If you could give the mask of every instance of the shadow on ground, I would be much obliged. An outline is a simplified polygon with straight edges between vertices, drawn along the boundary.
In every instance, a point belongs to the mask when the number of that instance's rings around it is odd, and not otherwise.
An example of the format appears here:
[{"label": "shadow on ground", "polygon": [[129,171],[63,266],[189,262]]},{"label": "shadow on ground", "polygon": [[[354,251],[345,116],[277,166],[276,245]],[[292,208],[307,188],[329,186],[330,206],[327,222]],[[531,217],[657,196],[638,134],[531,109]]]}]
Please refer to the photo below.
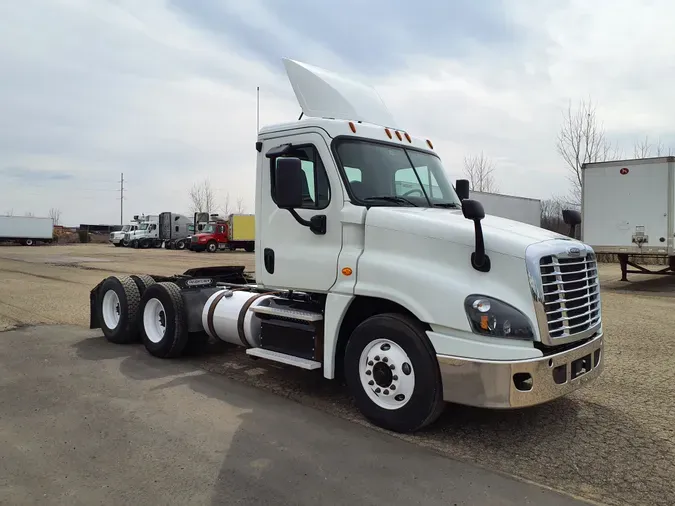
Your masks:
[{"label": "shadow on ground", "polygon": [[[582,395],[574,394],[542,406],[516,411],[496,411],[449,405],[436,425],[414,435],[395,435],[400,438],[435,450],[445,455],[461,459],[609,504],[652,505],[675,505],[675,491],[671,485],[675,479],[675,428],[649,426],[629,417],[621,408],[622,402],[642,403],[642,410],[656,409],[659,398],[634,398],[616,399],[616,405],[607,406],[585,401]],[[363,425],[369,425],[353,407],[343,387],[317,374],[255,360],[225,344],[213,343],[202,355],[177,360],[184,375],[157,388],[169,388],[182,384],[198,388],[191,378],[197,371],[206,370],[261,388]],[[167,369],[159,367],[160,360],[148,355],[142,347],[109,345],[100,338],[82,340],[76,346],[78,356],[88,360],[122,359],[120,373],[137,380],[160,379]],[[217,397],[227,393],[211,389],[203,394]]]}]

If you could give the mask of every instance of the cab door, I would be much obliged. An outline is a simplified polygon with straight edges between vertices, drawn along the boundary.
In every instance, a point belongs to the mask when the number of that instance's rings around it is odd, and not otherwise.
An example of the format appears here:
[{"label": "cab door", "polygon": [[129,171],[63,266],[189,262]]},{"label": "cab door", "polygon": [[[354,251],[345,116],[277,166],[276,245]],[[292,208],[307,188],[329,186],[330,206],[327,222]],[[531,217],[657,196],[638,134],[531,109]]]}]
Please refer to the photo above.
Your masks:
[{"label": "cab door", "polygon": [[[317,292],[326,292],[336,283],[338,258],[342,245],[342,227],[340,216],[344,201],[342,187],[331,152],[323,137],[317,133],[304,132],[299,134],[264,140],[261,152],[262,168],[259,177],[261,181],[258,196],[260,203],[256,226],[260,242],[256,246],[258,280],[265,286]],[[316,234],[298,222],[289,211],[278,207],[273,198],[274,170],[279,156],[267,157],[272,152],[279,152],[279,146],[291,143],[282,156],[300,157],[307,184],[303,206],[295,211],[307,221],[316,215],[326,215],[326,234]]]}]

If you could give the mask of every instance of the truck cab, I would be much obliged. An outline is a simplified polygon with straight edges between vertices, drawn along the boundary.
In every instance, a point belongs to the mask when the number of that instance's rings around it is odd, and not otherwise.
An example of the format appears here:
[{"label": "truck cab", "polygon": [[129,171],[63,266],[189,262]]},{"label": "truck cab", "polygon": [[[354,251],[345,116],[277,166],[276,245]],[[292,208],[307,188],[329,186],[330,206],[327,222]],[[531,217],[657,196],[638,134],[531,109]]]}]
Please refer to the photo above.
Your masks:
[{"label": "truck cab", "polygon": [[[413,432],[435,421],[446,402],[497,409],[521,408],[547,402],[585,386],[599,376],[604,365],[600,289],[595,255],[591,247],[579,241],[527,224],[485,214],[480,202],[469,198],[468,181],[458,180],[453,186],[431,139],[417,136],[399,126],[373,88],[311,65],[284,59],[286,71],[303,113],[300,120],[261,128],[256,143],[255,280],[241,280],[225,268],[194,269],[174,278],[161,277],[141,295],[140,309],[129,306],[124,329],[139,327],[147,351],[158,357],[177,356],[197,332],[244,347],[250,356],[319,372],[327,379],[344,378],[360,412],[376,425],[399,432]],[[102,323],[107,291],[118,290],[117,300],[133,298],[134,283],[109,278],[91,292],[92,328],[99,324],[111,341],[120,340],[119,331]],[[211,232],[226,236],[225,223],[215,222]],[[192,244],[208,244],[211,239],[193,238]],[[184,322],[184,328],[163,322]]]},{"label": "truck cab", "polygon": [[206,251],[212,253],[216,252],[220,249],[224,249],[228,242],[227,221],[221,220],[209,222],[200,233],[192,234],[190,244],[190,250],[198,252]]},{"label": "truck cab", "polygon": [[129,246],[129,241],[125,237],[127,233],[133,233],[138,229],[138,225],[135,221],[131,223],[123,226],[121,230],[110,233],[110,241],[115,247],[119,247],[123,246],[125,247]]},{"label": "truck cab", "polygon": [[138,226],[136,230],[125,234],[125,238],[128,242],[130,247],[146,249],[153,247],[161,247],[161,242],[159,239],[159,217],[156,215],[148,215],[138,219],[139,221]]}]

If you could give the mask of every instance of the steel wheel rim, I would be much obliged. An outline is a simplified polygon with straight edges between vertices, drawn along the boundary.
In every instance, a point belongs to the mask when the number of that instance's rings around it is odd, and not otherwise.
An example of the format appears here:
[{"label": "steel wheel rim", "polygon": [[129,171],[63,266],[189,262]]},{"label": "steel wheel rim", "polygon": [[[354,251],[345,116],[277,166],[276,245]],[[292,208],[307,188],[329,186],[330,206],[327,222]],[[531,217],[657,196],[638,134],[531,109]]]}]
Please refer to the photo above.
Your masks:
[{"label": "steel wheel rim", "polygon": [[147,338],[153,343],[157,344],[163,339],[166,332],[166,313],[162,304],[158,299],[154,298],[148,301],[145,307],[143,315],[143,325]]},{"label": "steel wheel rim", "polygon": [[415,373],[410,358],[400,345],[388,339],[375,339],[365,347],[361,354],[359,362],[359,377],[363,388],[368,396],[378,407],[389,410],[399,409],[406,405],[412,397],[415,386]]},{"label": "steel wheel rim", "polygon": [[118,327],[121,316],[121,307],[118,295],[114,290],[108,290],[103,297],[102,306],[102,314],[105,325],[112,330]]}]

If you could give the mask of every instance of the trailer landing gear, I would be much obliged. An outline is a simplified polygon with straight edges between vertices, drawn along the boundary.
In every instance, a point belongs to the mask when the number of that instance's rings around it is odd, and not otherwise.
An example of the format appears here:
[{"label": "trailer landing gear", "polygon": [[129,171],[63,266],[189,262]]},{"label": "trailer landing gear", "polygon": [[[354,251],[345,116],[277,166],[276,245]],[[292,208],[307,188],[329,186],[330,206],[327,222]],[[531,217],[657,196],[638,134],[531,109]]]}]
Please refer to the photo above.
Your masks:
[{"label": "trailer landing gear", "polygon": [[[621,281],[627,281],[627,273],[640,274],[663,275],[675,275],[675,256],[668,257],[668,266],[658,270],[650,270],[643,266],[641,266],[629,259],[629,254],[621,253],[618,257],[621,269]],[[629,266],[634,268],[636,270],[628,270]],[[663,257],[659,255],[652,255],[652,257]],[[641,256],[647,256],[646,254]]]}]

